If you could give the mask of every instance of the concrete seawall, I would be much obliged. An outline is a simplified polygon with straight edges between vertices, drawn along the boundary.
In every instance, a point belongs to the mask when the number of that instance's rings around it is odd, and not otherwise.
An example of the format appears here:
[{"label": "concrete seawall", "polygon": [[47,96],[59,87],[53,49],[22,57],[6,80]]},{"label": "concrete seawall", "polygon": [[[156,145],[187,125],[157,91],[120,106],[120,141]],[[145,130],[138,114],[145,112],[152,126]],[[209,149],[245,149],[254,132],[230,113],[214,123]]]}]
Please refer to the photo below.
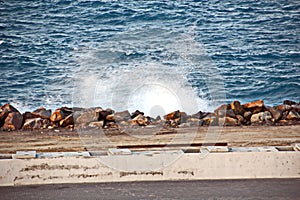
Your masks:
[{"label": "concrete seawall", "polygon": [[294,151],[292,152],[240,152],[218,153],[210,153],[203,157],[199,154],[193,153],[178,154],[174,153],[170,153],[147,155],[120,155],[93,157],[86,158],[82,157],[44,158],[36,159],[6,159],[0,160],[0,186],[21,185],[63,183],[103,182],[136,181],[183,180],[231,179],[273,178],[300,178],[300,151]]}]

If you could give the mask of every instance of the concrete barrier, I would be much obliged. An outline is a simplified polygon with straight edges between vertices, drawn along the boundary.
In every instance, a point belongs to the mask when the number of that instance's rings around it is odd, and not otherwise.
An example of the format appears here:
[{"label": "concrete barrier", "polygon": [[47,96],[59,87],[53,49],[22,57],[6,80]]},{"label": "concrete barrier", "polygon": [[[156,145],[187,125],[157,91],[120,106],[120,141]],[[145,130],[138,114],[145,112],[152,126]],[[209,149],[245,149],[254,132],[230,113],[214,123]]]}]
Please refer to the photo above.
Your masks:
[{"label": "concrete barrier", "polygon": [[[4,159],[0,160],[0,186],[18,185],[39,184],[68,183],[99,182],[140,181],[169,180],[194,180],[217,179],[241,179],[264,178],[300,178],[300,152],[240,152],[218,153],[210,153],[203,157],[195,153],[176,154],[176,152],[171,153],[144,155],[146,154],[129,155],[120,155],[93,157],[88,158],[78,157],[45,158],[37,159]],[[154,161],[160,165],[153,166]],[[150,166],[146,170],[144,166]],[[118,165],[122,167],[117,169]]]}]

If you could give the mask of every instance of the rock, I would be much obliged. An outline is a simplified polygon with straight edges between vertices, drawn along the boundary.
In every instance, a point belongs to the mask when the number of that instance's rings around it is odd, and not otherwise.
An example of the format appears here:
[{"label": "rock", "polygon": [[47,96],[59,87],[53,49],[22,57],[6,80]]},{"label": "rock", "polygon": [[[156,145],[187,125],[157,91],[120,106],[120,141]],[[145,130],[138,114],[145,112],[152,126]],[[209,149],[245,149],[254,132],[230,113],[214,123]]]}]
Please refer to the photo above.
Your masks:
[{"label": "rock", "polygon": [[51,115],[51,109],[47,110],[45,108],[41,107],[42,108],[39,108],[31,113],[34,117],[35,118],[50,119]]},{"label": "rock", "polygon": [[225,117],[226,116],[227,117],[236,118],[235,114],[233,110],[229,109],[230,110],[219,110],[215,111],[216,116],[221,117]]},{"label": "rock", "polygon": [[245,110],[242,105],[241,105],[239,101],[234,101],[230,103],[230,106],[233,111],[235,114],[235,115],[239,115],[243,116],[245,112]]},{"label": "rock", "polygon": [[188,113],[182,112],[180,112],[180,123],[186,123],[188,118],[190,117],[186,114]]},{"label": "rock", "polygon": [[276,109],[272,107],[266,107],[267,110],[271,113],[274,120],[274,122],[275,122],[279,121],[282,117],[283,115],[282,111]]},{"label": "rock", "polygon": [[66,127],[72,125],[74,125],[74,121],[73,114],[71,114],[66,117],[67,118],[62,119],[59,123],[61,127]]},{"label": "rock", "polygon": [[3,109],[3,111],[1,108],[0,113],[0,128],[4,125],[5,121],[5,120],[7,117],[9,113],[9,112],[7,109]]},{"label": "rock", "polygon": [[204,112],[200,111],[198,112],[197,113],[192,115],[191,117],[194,118],[202,119],[211,113],[207,112]]},{"label": "rock", "polygon": [[141,114],[142,115],[144,115],[144,113],[138,110],[137,110],[131,114],[131,119],[133,119],[137,116]]},{"label": "rock", "polygon": [[205,117],[203,120],[203,125],[206,126],[218,126],[218,118],[211,116],[213,117]]},{"label": "rock", "polygon": [[[17,130],[21,128],[23,124],[23,117],[19,111],[11,105],[10,104],[6,104],[0,108],[2,109],[0,110],[7,110],[8,114],[5,118],[4,123],[2,127],[3,130]],[[3,114],[4,116],[7,114]]]},{"label": "rock", "polygon": [[236,115],[236,119],[238,120],[238,124],[245,124],[246,122],[246,121],[242,115]]},{"label": "rock", "polygon": [[289,111],[293,108],[289,105],[281,104],[282,105],[275,106],[275,109],[280,111],[283,112]]},{"label": "rock", "polygon": [[300,120],[300,114],[296,112],[293,110],[291,110],[288,114],[286,118],[289,120]]},{"label": "rock", "polygon": [[78,110],[74,111],[73,117],[76,124],[86,124],[86,125],[92,122],[98,121],[99,112],[102,111],[103,111],[103,109],[98,107],[98,108],[80,109],[76,109]]},{"label": "rock", "polygon": [[107,110],[103,110],[99,112],[98,113],[98,121],[103,121],[103,129],[107,124],[108,123],[112,123],[110,122],[116,123],[115,119],[114,118],[114,114],[113,116],[114,111],[110,109],[105,109]]},{"label": "rock", "polygon": [[250,121],[252,122],[250,123],[255,123],[260,122],[267,121],[272,119],[272,116],[270,112],[268,111],[264,111],[266,112],[262,112],[255,114],[252,115]]},{"label": "rock", "polygon": [[218,122],[220,126],[237,126],[238,124],[238,120],[230,117],[222,117],[224,118],[219,118]]},{"label": "rock", "polygon": [[52,122],[58,122],[66,117],[64,116],[63,112],[59,109],[58,109],[54,111],[51,116],[50,119]]},{"label": "rock", "polygon": [[165,121],[166,119],[166,124],[172,127],[178,127],[176,126],[180,125],[181,121],[181,113],[178,109],[177,111],[175,111],[164,116]]},{"label": "rock", "polygon": [[142,114],[140,114],[133,119],[132,120],[133,124],[141,126],[145,126],[149,125],[150,121],[149,122],[149,118],[146,117]]},{"label": "rock", "polygon": [[225,111],[231,108],[229,104],[224,104],[220,105],[217,109],[215,109],[214,113],[216,113],[221,110]]},{"label": "rock", "polygon": [[247,110],[251,109],[252,108],[259,107],[263,107],[264,105],[264,101],[262,100],[255,100],[257,101],[250,102],[243,105],[243,108]]},{"label": "rock", "polygon": [[128,110],[127,110],[120,112],[116,112],[114,116],[114,117],[117,122],[122,121],[126,121],[131,119],[131,116]]},{"label": "rock", "polygon": [[41,129],[44,128],[43,123],[43,119],[41,118],[34,118],[32,119],[27,119],[24,124],[23,127],[24,131],[25,130]]},{"label": "rock", "polygon": [[199,126],[200,125],[201,126],[203,122],[203,120],[198,118],[192,117],[188,119],[186,123],[189,123],[191,127],[192,126]]},{"label": "rock", "polygon": [[298,104],[296,102],[289,100],[284,100],[283,103],[285,105],[290,105],[290,106]]}]

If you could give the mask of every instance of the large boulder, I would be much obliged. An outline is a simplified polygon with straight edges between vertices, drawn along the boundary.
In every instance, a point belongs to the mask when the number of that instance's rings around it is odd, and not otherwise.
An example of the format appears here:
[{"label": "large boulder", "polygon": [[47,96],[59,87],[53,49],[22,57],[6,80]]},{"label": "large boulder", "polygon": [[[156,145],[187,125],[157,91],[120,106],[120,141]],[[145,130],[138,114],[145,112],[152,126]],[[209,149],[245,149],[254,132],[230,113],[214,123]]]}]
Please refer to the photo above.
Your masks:
[{"label": "large boulder", "polygon": [[240,115],[243,116],[245,112],[245,110],[242,105],[241,105],[239,101],[234,101],[230,103],[230,106],[233,111],[236,115]]},{"label": "large boulder", "polygon": [[219,118],[218,121],[219,125],[222,126],[235,126],[239,125],[238,120],[234,118],[228,117],[222,117],[224,118]]},{"label": "large boulder", "polygon": [[41,107],[32,112],[31,113],[34,118],[50,119],[52,112],[51,114],[51,109],[48,109],[48,110],[43,107]]},{"label": "large boulder", "polygon": [[[4,130],[17,130],[21,128],[23,124],[23,117],[19,111],[11,105],[10,104],[6,104],[0,108],[2,109],[0,110],[8,110],[3,112],[8,112],[7,116],[5,118],[2,128]],[[5,113],[4,115],[6,115]]]},{"label": "large boulder", "polygon": [[63,108],[56,109],[52,114],[50,118],[51,121],[55,123],[59,122],[60,121],[68,116],[73,113],[72,109],[67,107],[61,107]]},{"label": "large boulder", "polygon": [[300,114],[296,112],[293,110],[291,110],[288,114],[286,118],[289,120],[300,120]]},{"label": "large boulder", "polygon": [[132,121],[134,125],[145,126],[149,125],[150,121],[149,118],[148,118],[141,114],[137,115],[133,120],[132,118]]},{"label": "large boulder", "polygon": [[137,116],[141,114],[141,115],[145,115],[143,114],[145,113],[138,110],[137,110],[131,114],[131,119],[133,119]]},{"label": "large boulder", "polygon": [[274,122],[275,122],[279,121],[282,117],[283,115],[282,111],[276,109],[272,107],[266,107],[267,111],[269,111],[272,115]]},{"label": "large boulder", "polygon": [[60,121],[59,123],[61,127],[65,127],[69,126],[74,125],[74,121],[73,114],[68,115],[66,118],[65,118]]},{"label": "large boulder", "polygon": [[105,109],[107,110],[103,110],[99,112],[98,113],[98,121],[103,121],[103,126],[101,127],[105,128],[106,126],[107,125],[111,123],[116,123],[116,122],[114,118],[114,111],[110,109]]},{"label": "large boulder", "polygon": [[293,105],[297,105],[297,103],[293,101],[289,100],[284,100],[283,103],[284,105],[288,105],[292,106]]},{"label": "large boulder", "polygon": [[99,107],[95,108],[91,108],[85,109],[84,108],[80,109],[77,108],[74,112],[73,114],[74,122],[77,124],[86,124],[86,125],[90,123],[90,122],[94,122],[98,121],[99,113],[101,111],[103,111],[103,109]]},{"label": "large boulder", "polygon": [[0,128],[4,125],[5,121],[5,120],[7,117],[9,113],[10,112],[6,109],[2,109],[4,110],[0,109]]},{"label": "large boulder", "polygon": [[210,114],[212,114],[208,112],[204,112],[201,111],[197,112],[198,113],[192,115],[191,118],[203,119],[205,117]]},{"label": "large boulder", "polygon": [[23,127],[24,130],[42,129],[43,127],[43,119],[41,118],[33,118],[31,119],[27,119],[24,124]]},{"label": "large boulder", "polygon": [[114,117],[117,122],[130,120],[131,118],[131,116],[128,110],[127,110],[120,112],[116,112],[114,116]]},{"label": "large boulder", "polygon": [[270,112],[268,111],[264,111],[266,112],[262,112],[255,114],[252,115],[250,120],[252,124],[253,123],[262,122],[267,121],[272,119],[272,116]]},{"label": "large boulder", "polygon": [[251,102],[244,104],[243,103],[243,108],[247,111],[251,111],[253,115],[254,114],[255,114],[263,111],[264,107],[264,101],[262,100],[258,100]]},{"label": "large boulder", "polygon": [[172,112],[166,115],[164,115],[164,119],[166,120],[166,124],[172,127],[179,127],[177,126],[181,124],[181,113],[178,109],[177,111]]}]

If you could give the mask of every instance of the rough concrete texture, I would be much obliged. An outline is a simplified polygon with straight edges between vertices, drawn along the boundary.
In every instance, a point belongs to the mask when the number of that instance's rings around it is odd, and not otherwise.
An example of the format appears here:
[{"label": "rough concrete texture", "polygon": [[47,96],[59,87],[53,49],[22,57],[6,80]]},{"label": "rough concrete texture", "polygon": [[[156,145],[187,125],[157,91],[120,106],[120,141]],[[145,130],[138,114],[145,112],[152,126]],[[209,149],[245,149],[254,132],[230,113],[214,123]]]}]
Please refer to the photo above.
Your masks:
[{"label": "rough concrete texture", "polygon": [[85,158],[76,158],[72,157],[45,159],[10,159],[0,160],[0,186],[40,184],[65,183],[100,182],[144,181],[161,180],[196,180],[219,179],[241,179],[264,178],[300,178],[300,152],[241,152],[200,154],[192,153],[183,154],[179,152],[166,153],[149,155],[120,155]]}]

